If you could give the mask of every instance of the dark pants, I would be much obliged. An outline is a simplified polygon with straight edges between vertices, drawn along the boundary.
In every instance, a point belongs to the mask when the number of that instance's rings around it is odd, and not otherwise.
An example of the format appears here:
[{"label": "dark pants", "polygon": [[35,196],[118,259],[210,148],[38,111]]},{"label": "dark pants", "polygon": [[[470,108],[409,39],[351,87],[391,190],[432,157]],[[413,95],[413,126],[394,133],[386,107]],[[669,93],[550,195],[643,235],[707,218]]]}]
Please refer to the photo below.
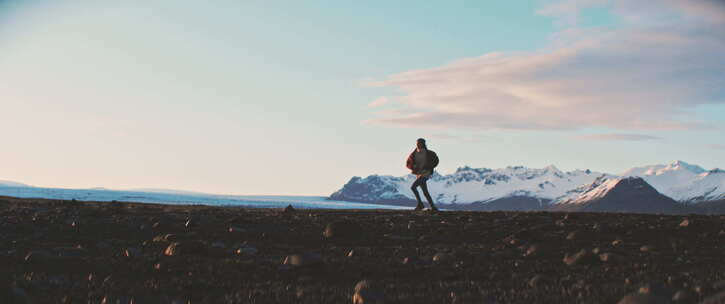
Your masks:
[{"label": "dark pants", "polygon": [[432,209],[433,208],[435,207],[432,199],[429,193],[427,186],[427,181],[429,177],[430,176],[419,176],[414,182],[411,187],[411,189],[415,195],[417,200],[418,206],[422,206],[423,204],[417,189],[420,186],[423,191],[423,193]]}]

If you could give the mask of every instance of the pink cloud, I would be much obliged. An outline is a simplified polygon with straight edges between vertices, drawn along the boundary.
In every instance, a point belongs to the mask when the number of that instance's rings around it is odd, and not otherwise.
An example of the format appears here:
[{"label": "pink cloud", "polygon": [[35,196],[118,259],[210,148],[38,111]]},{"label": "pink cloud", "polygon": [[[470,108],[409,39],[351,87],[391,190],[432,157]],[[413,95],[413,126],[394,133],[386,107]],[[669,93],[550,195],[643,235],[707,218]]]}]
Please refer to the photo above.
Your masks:
[{"label": "pink cloud", "polygon": [[661,139],[660,137],[638,134],[619,134],[613,133],[611,134],[592,134],[586,135],[578,136],[575,138],[581,140],[598,141],[638,141],[657,140]]},{"label": "pink cloud", "polygon": [[380,97],[372,101],[367,105],[370,107],[378,107],[387,104],[389,101],[390,100],[386,97]]},{"label": "pink cloud", "polygon": [[[489,53],[478,57],[462,59],[440,67],[402,72],[367,84],[394,88],[402,94],[395,102],[403,107],[392,112],[380,112],[367,122],[408,127],[447,128],[481,130],[502,129],[569,130],[593,127],[626,130],[671,130],[709,127],[706,122],[691,120],[685,111],[698,105],[725,101],[722,90],[725,67],[725,27],[717,27],[706,21],[684,24],[659,24],[654,27],[634,25],[615,30],[569,28],[555,35],[551,45],[539,51],[524,53]],[[686,16],[698,13],[696,9],[686,11],[678,6],[671,5],[669,0],[660,0],[659,3]],[[573,10],[602,1],[569,1],[561,3],[587,2]],[[565,5],[553,12],[566,12]],[[612,1],[621,6],[627,1]],[[652,10],[663,14],[666,10]]]}]

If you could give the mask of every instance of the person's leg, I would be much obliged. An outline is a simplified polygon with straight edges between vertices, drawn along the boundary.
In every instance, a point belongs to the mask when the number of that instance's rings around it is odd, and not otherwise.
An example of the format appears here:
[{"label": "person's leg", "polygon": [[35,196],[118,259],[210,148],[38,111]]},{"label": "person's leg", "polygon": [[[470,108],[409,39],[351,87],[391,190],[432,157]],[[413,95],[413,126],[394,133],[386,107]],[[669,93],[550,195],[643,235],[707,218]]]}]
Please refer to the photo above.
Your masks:
[{"label": "person's leg", "polygon": [[421,199],[419,194],[417,190],[417,187],[420,186],[421,178],[417,178],[412,185],[411,188],[415,196],[417,201],[417,205],[415,209],[416,210],[420,210],[424,207]]},{"label": "person's leg", "polygon": [[427,186],[427,177],[423,178],[420,184],[420,186],[423,191],[423,193],[427,200],[432,210],[437,210],[437,209],[429,192]]}]

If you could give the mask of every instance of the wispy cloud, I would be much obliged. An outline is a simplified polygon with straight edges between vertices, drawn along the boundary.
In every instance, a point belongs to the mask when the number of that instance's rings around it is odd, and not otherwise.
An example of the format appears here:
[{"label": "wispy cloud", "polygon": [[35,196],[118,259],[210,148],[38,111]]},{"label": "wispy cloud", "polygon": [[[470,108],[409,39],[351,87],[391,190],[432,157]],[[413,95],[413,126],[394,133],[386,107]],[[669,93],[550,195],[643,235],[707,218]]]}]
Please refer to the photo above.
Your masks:
[{"label": "wispy cloud", "polygon": [[367,105],[370,107],[378,107],[387,104],[389,101],[390,100],[386,97],[380,97],[372,101]]},{"label": "wispy cloud", "polygon": [[460,139],[460,137],[458,136],[445,133],[437,133],[433,134],[430,134],[425,137],[431,139],[445,140],[449,140]]},{"label": "wispy cloud", "polygon": [[569,28],[557,33],[549,46],[538,51],[526,53],[489,53],[479,57],[462,59],[440,67],[402,72],[367,85],[395,88],[404,95],[394,101],[403,107],[395,111],[378,112],[367,122],[399,126],[480,130],[573,130],[592,127],[622,130],[666,130],[702,128],[710,126],[707,122],[694,120],[686,114],[687,110],[707,103],[725,103],[725,27],[721,23],[725,15],[725,5],[715,1],[677,1],[673,0],[641,1],[617,1],[560,1],[558,7],[544,9],[540,12],[562,19],[592,5],[606,5],[626,23],[616,30]]},{"label": "wispy cloud", "polygon": [[623,134],[611,133],[609,134],[590,134],[578,136],[574,138],[579,140],[602,141],[640,141],[657,140],[661,139],[660,137],[647,135],[637,134]]}]

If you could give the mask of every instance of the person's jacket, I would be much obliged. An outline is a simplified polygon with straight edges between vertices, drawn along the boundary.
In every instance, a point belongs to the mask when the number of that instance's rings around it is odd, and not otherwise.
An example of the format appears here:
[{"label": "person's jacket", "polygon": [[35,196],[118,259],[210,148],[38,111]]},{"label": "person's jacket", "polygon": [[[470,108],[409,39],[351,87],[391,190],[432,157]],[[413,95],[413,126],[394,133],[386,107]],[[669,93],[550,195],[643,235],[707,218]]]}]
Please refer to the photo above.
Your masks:
[{"label": "person's jacket", "polygon": [[439,161],[437,155],[434,151],[430,150],[425,150],[427,151],[426,156],[426,162],[423,166],[418,168],[414,168],[414,156],[417,150],[416,148],[408,157],[406,163],[406,167],[412,171],[411,174],[418,174],[421,169],[424,170],[426,169],[433,173],[433,169],[438,165]]}]

